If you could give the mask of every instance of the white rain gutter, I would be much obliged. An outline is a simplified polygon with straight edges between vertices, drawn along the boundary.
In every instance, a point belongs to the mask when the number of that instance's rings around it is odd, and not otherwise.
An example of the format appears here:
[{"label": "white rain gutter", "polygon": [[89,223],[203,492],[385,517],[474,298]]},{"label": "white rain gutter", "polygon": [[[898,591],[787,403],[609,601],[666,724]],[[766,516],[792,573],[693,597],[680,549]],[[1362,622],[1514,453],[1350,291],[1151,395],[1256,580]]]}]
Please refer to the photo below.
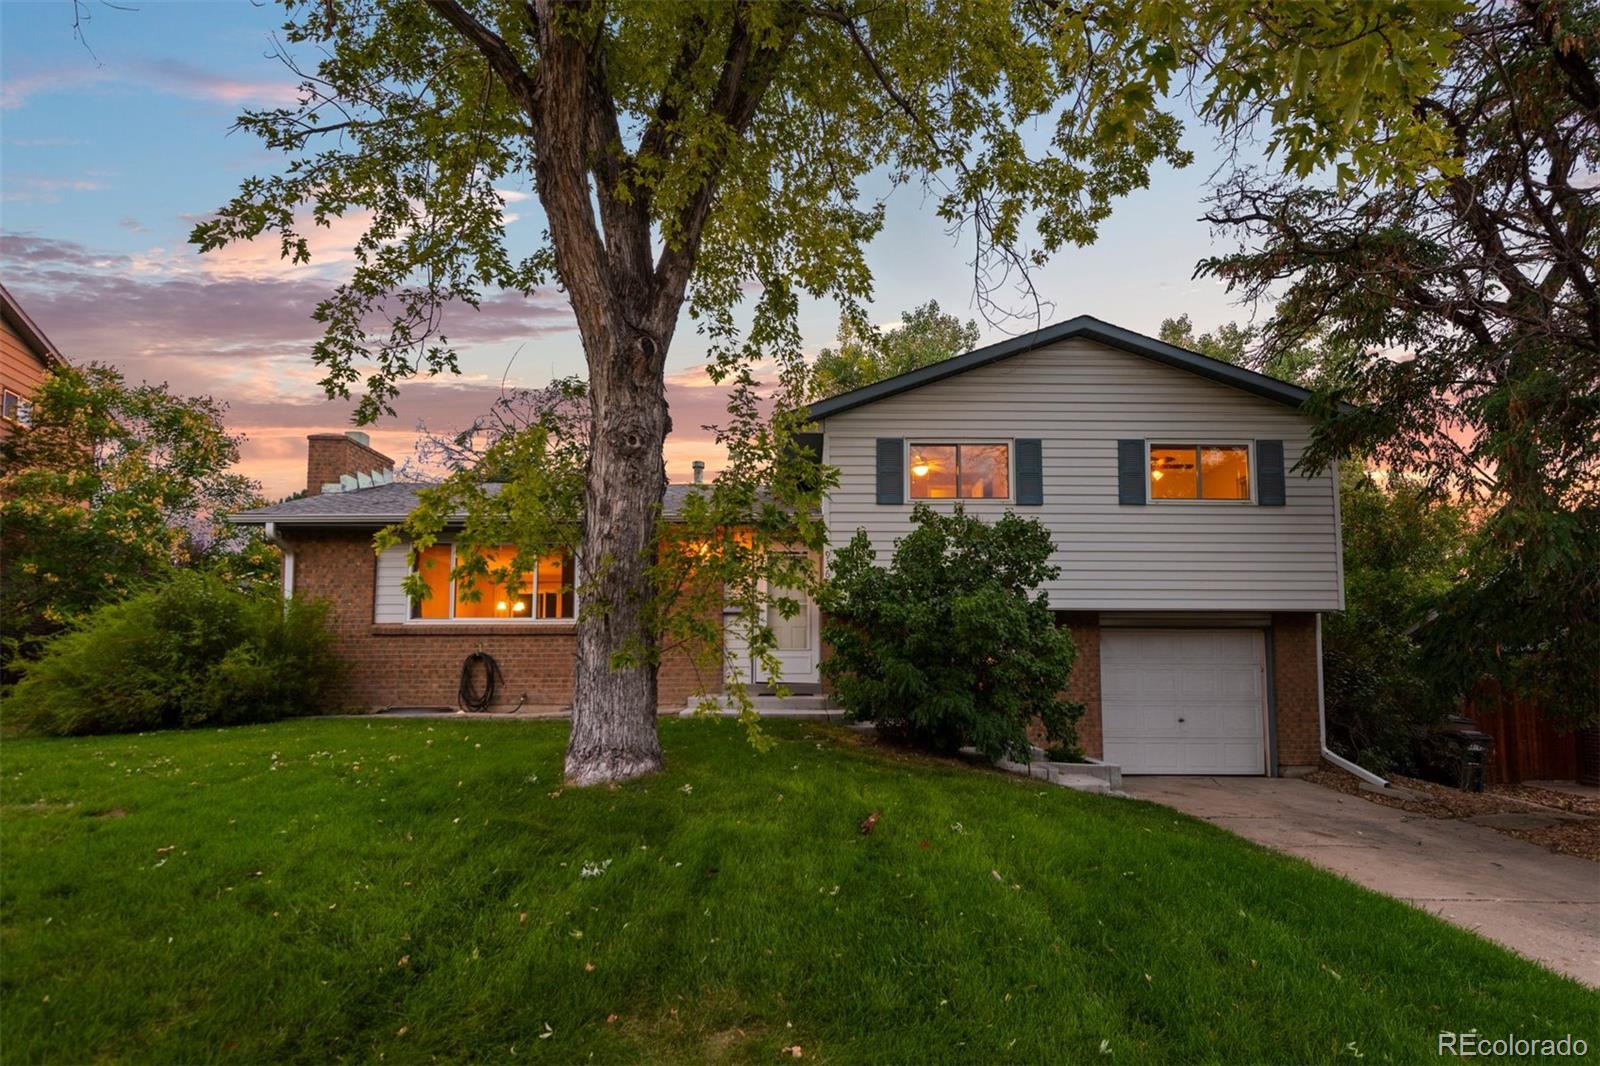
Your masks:
[{"label": "white rain gutter", "polygon": [[1379,788],[1389,788],[1389,782],[1384,778],[1333,752],[1328,746],[1327,739],[1323,668],[1322,621],[1320,611],[1316,616],[1316,644],[1319,722],[1319,739],[1322,757],[1335,766]]},{"label": "white rain gutter", "polygon": [[292,597],[294,589],[295,565],[295,556],[291,547],[278,533],[276,523],[270,520],[264,523],[264,534],[267,540],[278,547],[283,554],[282,578],[281,583],[284,600]]}]

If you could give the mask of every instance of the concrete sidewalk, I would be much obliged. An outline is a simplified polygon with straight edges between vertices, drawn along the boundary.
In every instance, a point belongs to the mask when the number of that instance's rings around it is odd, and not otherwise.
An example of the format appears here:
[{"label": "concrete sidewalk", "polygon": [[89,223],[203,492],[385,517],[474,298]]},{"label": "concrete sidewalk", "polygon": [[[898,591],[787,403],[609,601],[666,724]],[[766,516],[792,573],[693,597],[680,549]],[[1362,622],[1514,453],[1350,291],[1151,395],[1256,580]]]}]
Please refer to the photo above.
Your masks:
[{"label": "concrete sidewalk", "polygon": [[1411,814],[1300,780],[1255,778],[1139,777],[1124,777],[1124,788],[1131,796],[1175,808],[1268,847],[1294,855],[1370,889],[1402,899],[1593,987],[1600,987],[1600,866],[1576,857],[1556,854],[1481,826]]}]

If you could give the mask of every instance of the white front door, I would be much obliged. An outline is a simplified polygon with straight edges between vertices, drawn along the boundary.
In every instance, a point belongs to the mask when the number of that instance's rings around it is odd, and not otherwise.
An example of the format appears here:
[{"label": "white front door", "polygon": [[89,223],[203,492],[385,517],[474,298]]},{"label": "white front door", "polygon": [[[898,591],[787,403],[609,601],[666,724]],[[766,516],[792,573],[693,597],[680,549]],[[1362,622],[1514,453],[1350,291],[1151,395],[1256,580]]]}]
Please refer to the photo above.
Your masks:
[{"label": "white front door", "polygon": [[[767,623],[773,631],[775,639],[775,656],[781,669],[777,682],[788,684],[816,684],[819,680],[819,618],[814,603],[803,590],[773,590],[773,596],[785,596],[800,603],[800,611],[786,619],[775,603],[767,606]],[[766,677],[766,670],[760,662],[754,662],[751,677],[758,682],[773,680]]]},{"label": "white front door", "polygon": [[1247,629],[1107,629],[1101,631],[1101,702],[1105,760],[1132,774],[1263,774],[1266,766],[1265,745],[1266,712],[1263,633]]}]

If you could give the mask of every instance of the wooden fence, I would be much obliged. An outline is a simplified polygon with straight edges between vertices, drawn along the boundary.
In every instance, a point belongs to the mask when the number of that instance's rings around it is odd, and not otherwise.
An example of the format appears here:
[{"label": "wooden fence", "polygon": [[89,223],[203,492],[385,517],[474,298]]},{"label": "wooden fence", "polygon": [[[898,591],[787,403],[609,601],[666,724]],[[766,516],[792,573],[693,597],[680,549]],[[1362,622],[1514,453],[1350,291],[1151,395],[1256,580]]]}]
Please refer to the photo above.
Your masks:
[{"label": "wooden fence", "polygon": [[1572,780],[1579,777],[1579,733],[1558,731],[1536,702],[1506,692],[1492,684],[1485,684],[1465,705],[1462,712],[1496,740],[1486,771],[1487,783],[1514,783],[1533,780]]}]

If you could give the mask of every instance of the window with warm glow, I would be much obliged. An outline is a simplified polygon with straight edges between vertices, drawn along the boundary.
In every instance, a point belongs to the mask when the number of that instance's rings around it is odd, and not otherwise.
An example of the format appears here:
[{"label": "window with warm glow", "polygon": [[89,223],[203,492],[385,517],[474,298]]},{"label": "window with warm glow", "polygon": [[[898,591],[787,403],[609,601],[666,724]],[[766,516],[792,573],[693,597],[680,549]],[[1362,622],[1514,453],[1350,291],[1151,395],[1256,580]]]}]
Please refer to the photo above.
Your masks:
[{"label": "window with warm glow", "polygon": [[910,498],[915,499],[1005,499],[1009,497],[1009,445],[1001,443],[924,444],[914,443],[910,445]]},{"label": "window with warm glow", "polygon": [[412,601],[411,616],[413,620],[568,620],[575,616],[573,565],[570,553],[562,552],[542,556],[535,571],[503,584],[493,576],[511,565],[517,553],[509,544],[482,553],[489,572],[486,576],[465,577],[452,581],[451,572],[459,562],[452,545],[433,545],[420,554],[416,568],[428,586],[429,596]]},{"label": "window with warm glow", "polygon": [[1250,499],[1250,473],[1249,450],[1246,445],[1187,445],[1153,444],[1150,448],[1150,465],[1149,469],[1151,498],[1158,500],[1198,500],[1243,501]]}]

